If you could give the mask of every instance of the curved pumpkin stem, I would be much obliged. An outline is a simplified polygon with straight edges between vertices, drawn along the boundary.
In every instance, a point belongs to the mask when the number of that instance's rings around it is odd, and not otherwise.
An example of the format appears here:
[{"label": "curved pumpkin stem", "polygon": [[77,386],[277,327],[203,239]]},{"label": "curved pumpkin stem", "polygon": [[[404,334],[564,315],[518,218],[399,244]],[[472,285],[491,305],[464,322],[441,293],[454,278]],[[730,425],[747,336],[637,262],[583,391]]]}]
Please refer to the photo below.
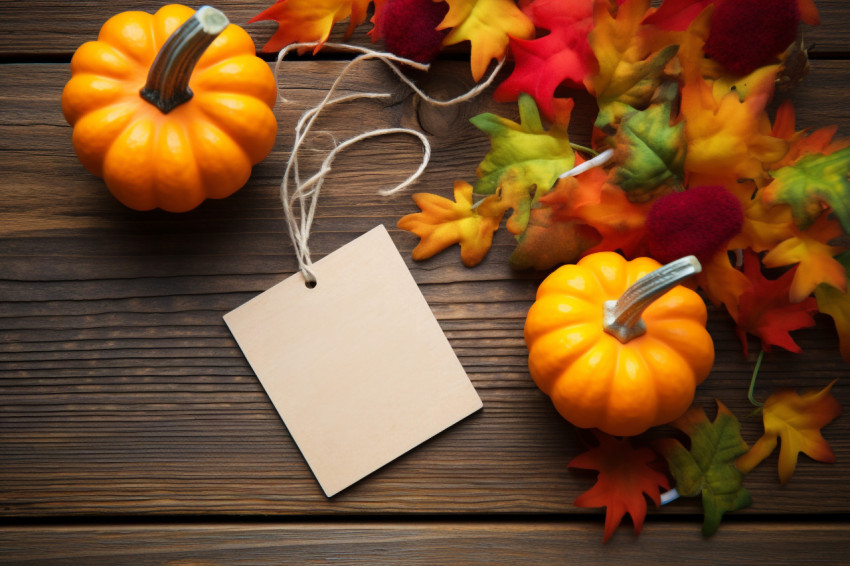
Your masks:
[{"label": "curved pumpkin stem", "polygon": [[163,113],[167,113],[192,98],[193,94],[188,85],[193,70],[198,61],[208,47],[229,24],[228,18],[221,11],[209,6],[203,6],[176,30],[166,41],[158,53],[149,71],[146,84],[140,91],[141,97],[155,106]]},{"label": "curved pumpkin stem", "polygon": [[605,331],[619,339],[623,344],[646,333],[646,326],[640,317],[644,310],[655,300],[682,281],[702,271],[701,265],[695,256],[690,255],[669,263],[655,270],[641,278],[628,288],[619,299],[607,301],[603,304],[603,327]]}]

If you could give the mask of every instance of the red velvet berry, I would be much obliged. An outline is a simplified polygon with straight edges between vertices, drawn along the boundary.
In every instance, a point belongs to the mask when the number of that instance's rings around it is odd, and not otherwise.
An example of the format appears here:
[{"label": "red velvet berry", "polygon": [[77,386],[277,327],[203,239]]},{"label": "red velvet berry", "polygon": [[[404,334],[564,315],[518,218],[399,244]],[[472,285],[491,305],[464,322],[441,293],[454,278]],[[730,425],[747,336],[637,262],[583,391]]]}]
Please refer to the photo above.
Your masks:
[{"label": "red velvet berry", "polygon": [[737,75],[746,75],[758,68],[769,63],[795,40],[800,18],[798,0],[727,0],[718,4],[712,17],[710,33],[704,48],[706,54]]},{"label": "red velvet berry", "polygon": [[436,27],[440,24],[448,11],[448,3],[429,0],[388,0],[382,11],[380,35],[384,37],[386,49],[396,55],[422,63],[427,63],[433,60],[439,53],[445,36],[448,30],[437,31]]},{"label": "red velvet berry", "polygon": [[672,193],[658,199],[651,207],[646,220],[650,255],[660,262],[666,263],[687,255],[694,255],[702,261],[706,260],[722,248],[724,244],[741,230],[744,218],[741,204],[738,199],[722,186],[698,186],[682,192]]}]

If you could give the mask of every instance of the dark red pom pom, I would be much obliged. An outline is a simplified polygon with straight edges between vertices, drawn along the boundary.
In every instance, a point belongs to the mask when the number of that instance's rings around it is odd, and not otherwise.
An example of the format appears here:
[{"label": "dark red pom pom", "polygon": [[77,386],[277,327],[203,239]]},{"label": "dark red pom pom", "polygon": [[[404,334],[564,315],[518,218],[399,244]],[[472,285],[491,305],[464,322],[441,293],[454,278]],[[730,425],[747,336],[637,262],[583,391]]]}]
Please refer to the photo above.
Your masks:
[{"label": "dark red pom pom", "polygon": [[388,0],[381,15],[381,34],[384,38],[386,49],[396,55],[422,63],[427,63],[433,60],[439,53],[445,36],[448,30],[437,31],[436,27],[440,24],[448,11],[448,3],[429,0]]},{"label": "dark red pom pom", "polygon": [[741,204],[738,199],[722,186],[698,186],[682,192],[672,193],[658,199],[651,207],[646,220],[650,255],[663,264],[688,255],[694,255],[702,261],[706,260],[722,248],[724,244],[741,230],[744,218]]},{"label": "dark red pom pom", "polygon": [[736,75],[745,75],[764,65],[768,64],[795,40],[800,18],[798,0],[726,0],[718,5],[712,17],[710,33],[704,48],[706,54],[717,61]]}]

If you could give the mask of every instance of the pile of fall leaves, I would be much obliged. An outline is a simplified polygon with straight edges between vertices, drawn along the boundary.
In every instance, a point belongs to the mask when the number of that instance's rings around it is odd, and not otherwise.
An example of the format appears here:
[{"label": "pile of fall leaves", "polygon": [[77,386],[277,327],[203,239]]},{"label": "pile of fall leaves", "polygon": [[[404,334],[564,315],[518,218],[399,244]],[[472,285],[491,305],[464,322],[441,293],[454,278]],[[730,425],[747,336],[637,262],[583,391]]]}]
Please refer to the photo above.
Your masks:
[{"label": "pile of fall leaves", "polygon": [[[422,238],[412,257],[422,260],[458,243],[463,263],[470,267],[482,261],[502,220],[518,241],[510,261],[515,268],[548,269],[598,251],[615,250],[630,258],[649,255],[663,262],[693,253],[704,267],[696,282],[711,302],[725,307],[736,323],[746,353],[748,333],[760,338],[762,347],[801,351],[788,332],[814,325],[813,314],[820,311],[834,318],[843,358],[850,362],[850,295],[847,291],[850,253],[831,242],[850,231],[850,140],[835,139],[836,127],[797,131],[793,106],[783,102],[771,123],[766,109],[777,88],[788,89],[801,80],[809,64],[799,27],[820,23],[813,0],[666,0],[656,9],[646,0],[388,0],[375,0],[372,35],[398,54],[425,61],[444,46],[469,41],[472,76],[478,81],[494,59],[511,58],[514,70],[494,91],[497,102],[518,101],[520,123],[488,113],[473,117],[472,123],[491,138],[491,149],[479,165],[474,183],[456,181],[453,201],[431,193],[413,196],[421,211],[402,218],[398,225]],[[724,512],[748,506],[751,498],[742,484],[744,475],[767,457],[781,440],[778,472],[783,483],[792,476],[799,451],[821,462],[835,459],[819,430],[842,412],[828,385],[824,390],[800,395],[791,391],[777,392],[760,405],[766,433],[750,449],[741,437],[739,421],[721,405],[713,422],[696,406],[674,424],[691,438],[689,449],[673,438],[634,448],[631,441],[596,433],[599,445],[574,459],[569,466],[599,470],[598,483],[575,502],[582,507],[607,507],[605,539],[610,537],[626,512],[639,532],[646,512],[645,494],[659,505],[661,488],[669,489],[667,476],[657,470],[657,453],[665,458],[680,496],[702,496],[705,512],[704,535],[714,533]],[[371,0],[281,0],[254,19],[275,19],[281,25],[264,49],[274,51],[294,42],[325,42],[334,24],[349,18],[349,32],[365,21]],[[570,143],[567,130],[574,100],[557,95],[567,88],[586,89],[599,104],[590,148]],[[562,174],[610,149],[610,160],[569,177]],[[775,280],[764,276],[764,268],[781,268],[785,272]]]}]

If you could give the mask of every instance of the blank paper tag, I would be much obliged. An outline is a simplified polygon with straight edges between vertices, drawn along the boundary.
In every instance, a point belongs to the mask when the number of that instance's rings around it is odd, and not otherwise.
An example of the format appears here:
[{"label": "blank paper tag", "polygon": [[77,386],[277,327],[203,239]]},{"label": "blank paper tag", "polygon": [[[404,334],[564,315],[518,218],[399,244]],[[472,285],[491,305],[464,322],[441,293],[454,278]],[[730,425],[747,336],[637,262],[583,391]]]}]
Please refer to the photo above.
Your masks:
[{"label": "blank paper tag", "polygon": [[316,288],[308,289],[301,274],[295,274],[223,317],[327,496],[334,495],[482,407],[482,403],[385,228],[381,225],[312,265],[318,281]]}]

